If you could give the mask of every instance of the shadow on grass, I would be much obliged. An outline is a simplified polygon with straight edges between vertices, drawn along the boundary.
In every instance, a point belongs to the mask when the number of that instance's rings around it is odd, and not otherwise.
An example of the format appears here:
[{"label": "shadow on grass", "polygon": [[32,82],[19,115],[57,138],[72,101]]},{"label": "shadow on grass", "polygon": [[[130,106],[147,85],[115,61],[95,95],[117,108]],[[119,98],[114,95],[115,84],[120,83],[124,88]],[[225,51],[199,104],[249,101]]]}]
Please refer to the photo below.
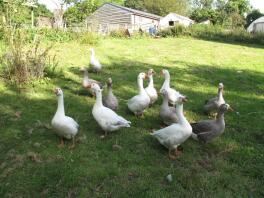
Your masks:
[{"label": "shadow on grass", "polygon": [[[62,77],[52,78],[45,88],[38,85],[32,88],[36,93],[44,94],[46,97],[29,97],[22,92],[17,94],[17,87],[7,86],[8,92],[1,94],[0,99],[2,107],[0,117],[5,126],[0,129],[2,136],[0,140],[1,150],[1,160],[5,160],[5,154],[11,149],[16,149],[22,153],[32,149],[32,142],[39,142],[44,145],[38,152],[44,154],[62,154],[67,160],[60,164],[48,164],[35,167],[36,173],[42,174],[41,178],[34,176],[35,190],[21,180],[14,184],[14,189],[21,193],[30,190],[38,194],[45,186],[53,192],[60,189],[60,192],[68,193],[68,187],[80,188],[84,177],[92,178],[89,184],[94,187],[101,178],[97,176],[101,173],[103,178],[108,178],[111,173],[122,175],[126,171],[136,169],[141,170],[143,176],[153,176],[160,173],[160,167],[168,165],[170,161],[166,160],[167,152],[154,138],[149,135],[152,129],[160,129],[161,121],[158,115],[161,97],[152,109],[147,109],[144,118],[138,119],[127,111],[126,101],[137,93],[137,85],[136,80],[139,72],[145,72],[150,68],[155,69],[157,73],[164,68],[158,65],[152,65],[138,61],[123,60],[117,61],[110,57],[111,64],[105,67],[102,73],[98,74],[90,73],[91,78],[104,82],[110,76],[113,80],[113,90],[120,102],[118,113],[132,122],[132,128],[121,130],[115,134],[110,134],[108,139],[100,141],[101,130],[93,118],[91,112],[95,98],[80,97],[82,75],[77,68],[70,68],[69,72],[79,77],[74,79]],[[208,119],[205,115],[199,114],[204,100],[216,95],[217,86],[220,81],[225,84],[225,97],[228,102],[235,105],[237,110],[241,112],[240,118],[233,113],[226,114],[226,132],[220,137],[225,144],[214,143],[204,146],[189,140],[182,145],[184,149],[184,157],[178,159],[182,166],[194,162],[205,155],[217,156],[217,160],[223,160],[226,164],[226,158],[238,167],[241,165],[241,161],[246,161],[245,170],[251,170],[250,160],[256,157],[257,152],[250,150],[250,157],[245,147],[250,146],[257,149],[256,143],[262,129],[259,117],[252,117],[249,111],[259,111],[263,109],[263,99],[259,97],[263,91],[261,84],[263,80],[263,73],[245,70],[241,73],[231,69],[219,68],[209,65],[201,65],[185,62],[175,62],[176,65],[182,65],[186,67],[168,67],[171,74],[171,85],[191,99],[184,106],[188,120]],[[55,113],[57,105],[56,97],[49,91],[54,85],[61,86],[64,91],[66,114],[76,119],[80,126],[80,132],[88,137],[87,143],[77,145],[77,150],[69,151],[60,151],[55,148],[59,140],[50,129],[37,129],[29,136],[28,131],[37,119],[48,124]],[[243,145],[234,156],[218,156],[230,140],[239,145]],[[155,76],[154,81],[158,90],[164,81],[163,77]],[[112,145],[117,143],[123,146],[120,151],[112,152]],[[45,184],[53,175],[57,175],[51,186]],[[22,111],[21,118],[16,118],[13,114],[18,111]],[[27,178],[31,178],[31,170],[23,173]],[[13,178],[6,180],[15,182],[19,174],[14,174]],[[189,171],[188,167],[183,171],[182,180]],[[253,162],[260,166],[261,158]],[[154,169],[142,170],[151,165]],[[121,182],[117,180],[115,186],[120,186]],[[2,192],[6,192],[10,189],[6,186]],[[49,170],[43,174],[44,168]],[[231,179],[227,184],[232,185]],[[113,168],[109,174],[109,167]],[[204,90],[200,87],[210,88]],[[60,173],[61,167],[65,168]],[[156,161],[162,158],[162,162]],[[139,181],[145,182],[144,178]],[[155,166],[159,168],[155,171]],[[231,167],[232,171],[236,167]],[[170,169],[165,169],[167,173]]]}]

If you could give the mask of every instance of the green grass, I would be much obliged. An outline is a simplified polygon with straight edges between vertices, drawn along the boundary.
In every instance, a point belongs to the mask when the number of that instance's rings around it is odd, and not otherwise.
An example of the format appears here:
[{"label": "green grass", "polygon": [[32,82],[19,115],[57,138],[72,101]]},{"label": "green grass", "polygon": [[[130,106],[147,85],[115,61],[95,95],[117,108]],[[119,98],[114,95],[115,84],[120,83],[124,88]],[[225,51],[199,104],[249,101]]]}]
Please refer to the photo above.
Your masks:
[{"label": "green grass", "polygon": [[[53,51],[57,56],[62,72],[54,77],[34,83],[21,90],[14,86],[4,83],[1,78],[0,88],[0,197],[264,197],[263,183],[264,147],[263,123],[264,119],[264,48],[256,45],[236,45],[182,38],[168,39],[103,39],[95,50],[104,67],[103,73],[90,75],[93,79],[104,81],[111,76],[113,80],[114,92],[120,103],[118,113],[132,122],[132,127],[115,132],[105,139],[100,139],[102,131],[92,117],[91,110],[95,100],[87,96],[81,86],[82,77],[78,68],[88,64],[89,46],[73,42],[56,44]],[[190,122],[208,118],[201,111],[205,99],[215,96],[219,81],[225,84],[225,99],[238,113],[226,113],[226,130],[222,136],[209,144],[203,145],[189,138],[183,145],[183,154],[175,161],[169,160],[165,149],[149,134],[152,129],[160,129],[161,121],[158,116],[161,99],[151,108],[147,110],[143,119],[136,118],[127,110],[126,101],[136,93],[136,79],[139,72],[153,68],[158,72],[163,68],[169,68],[173,87],[189,97],[189,101],[184,105],[185,115]],[[57,85],[64,90],[66,114],[77,120],[80,125],[78,137],[80,141],[74,150],[67,149],[70,142],[62,149],[56,148],[60,140],[48,126],[56,110],[56,98],[52,91]],[[157,76],[153,79],[157,88],[161,87],[164,78]],[[165,176],[172,173],[173,179],[171,183],[166,182]],[[120,150],[112,149],[115,144],[122,146]],[[21,116],[16,117],[15,113],[21,111]]]}]

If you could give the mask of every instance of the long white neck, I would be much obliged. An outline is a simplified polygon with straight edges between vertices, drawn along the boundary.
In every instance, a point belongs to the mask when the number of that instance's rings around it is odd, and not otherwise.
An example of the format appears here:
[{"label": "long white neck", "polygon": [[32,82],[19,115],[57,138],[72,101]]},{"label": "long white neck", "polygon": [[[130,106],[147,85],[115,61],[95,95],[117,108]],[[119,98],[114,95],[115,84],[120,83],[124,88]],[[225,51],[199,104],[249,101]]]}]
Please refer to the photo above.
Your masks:
[{"label": "long white neck", "polygon": [[220,100],[224,100],[223,95],[223,90],[222,89],[218,91],[218,99]]},{"label": "long white neck", "polygon": [[154,87],[153,76],[151,74],[149,77],[149,83],[148,87]]},{"label": "long white neck", "polygon": [[96,101],[95,106],[103,106],[102,101],[102,92],[100,91],[96,91]]},{"label": "long white neck", "polygon": [[168,96],[164,96],[163,98],[162,107],[168,107],[168,101],[169,103]]},{"label": "long white neck", "polygon": [[95,54],[95,52],[93,51],[91,51],[91,58],[94,58]]},{"label": "long white neck", "polygon": [[167,89],[170,88],[170,75],[169,74],[165,74],[165,79],[162,87],[163,89]]},{"label": "long white neck", "polygon": [[137,79],[139,93],[140,95],[145,93],[145,90],[143,84],[143,79],[142,78],[138,78],[138,81]]},{"label": "long white neck", "polygon": [[176,112],[178,119],[178,121],[179,123],[184,125],[185,124],[189,124],[189,123],[185,117],[183,113],[183,104],[177,104],[176,107]]},{"label": "long white neck", "polygon": [[84,79],[87,80],[89,79],[88,72],[85,68],[84,73]]},{"label": "long white neck", "polygon": [[108,85],[108,95],[113,95],[112,89],[112,85]]},{"label": "long white neck", "polygon": [[223,124],[221,125],[225,125],[224,116],[224,112],[223,111],[219,111],[216,118],[217,122]]},{"label": "long white neck", "polygon": [[55,115],[60,115],[64,116],[65,114],[64,106],[64,102],[63,95],[61,95],[57,97],[58,99],[58,103],[57,110]]}]

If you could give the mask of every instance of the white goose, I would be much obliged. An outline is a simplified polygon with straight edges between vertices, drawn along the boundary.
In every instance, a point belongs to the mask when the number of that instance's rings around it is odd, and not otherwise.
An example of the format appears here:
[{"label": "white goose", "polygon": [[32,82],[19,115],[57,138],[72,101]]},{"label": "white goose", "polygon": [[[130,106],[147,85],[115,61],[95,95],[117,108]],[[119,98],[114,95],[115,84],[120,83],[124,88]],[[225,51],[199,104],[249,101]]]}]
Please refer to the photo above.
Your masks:
[{"label": "white goose", "polygon": [[63,138],[70,139],[72,139],[73,142],[72,147],[76,146],[75,145],[75,135],[77,134],[79,125],[78,124],[76,121],[71,118],[72,117],[65,116],[64,105],[63,92],[60,88],[56,88],[54,91],[57,96],[58,100],[58,105],[57,110],[51,122],[51,124],[54,130],[56,131],[57,135],[61,137],[61,144],[58,146],[62,147],[64,144]]},{"label": "white goose", "polygon": [[153,80],[153,76],[155,73],[156,72],[152,69],[149,69],[148,73],[147,74],[149,79],[149,83],[147,87],[146,86],[145,90],[150,98],[150,103],[151,105],[155,103],[155,101],[158,99],[158,95],[156,90],[154,86]]},{"label": "white goose", "polygon": [[118,130],[121,128],[126,127],[130,127],[131,122],[128,121],[122,117],[118,115],[112,110],[111,109],[104,106],[102,102],[102,91],[97,83],[93,83],[91,85],[90,83],[90,88],[95,92],[96,96],[96,101],[93,107],[92,112],[94,118],[100,126],[104,131],[105,133],[105,137],[107,134],[107,132],[110,132]]},{"label": "white goose", "polygon": [[135,96],[128,100],[128,103],[127,103],[129,110],[133,112],[136,116],[140,116],[143,115],[144,110],[148,107],[150,103],[150,99],[143,86],[143,81],[146,77],[146,74],[144,73],[140,73],[137,78],[138,90],[139,88],[139,94]]},{"label": "white goose", "polygon": [[[177,101],[176,102],[176,114],[178,119],[178,123],[173,124],[165,128],[159,130],[152,133],[153,136],[157,138],[160,143],[164,146],[169,149],[169,157],[174,160],[177,154],[177,147],[188,139],[192,134],[192,128],[191,126],[185,117],[183,113],[183,104],[186,100],[186,98],[184,97],[179,97]],[[170,153],[174,150],[174,154]]]},{"label": "white goose", "polygon": [[176,102],[179,97],[184,97],[184,96],[174,89],[170,88],[170,75],[168,70],[164,69],[161,72],[162,75],[164,75],[165,79],[163,84],[160,90],[160,94],[163,89],[167,91],[169,99],[169,103],[173,105],[175,105]]},{"label": "white goose", "polygon": [[90,55],[90,64],[92,68],[92,69],[94,72],[98,72],[101,71],[102,67],[102,66],[99,61],[100,60],[96,59],[94,50],[92,47],[90,50],[91,57]]},{"label": "white goose", "polygon": [[92,90],[86,87],[88,86],[92,83],[96,83],[100,85],[98,86],[101,86],[101,83],[93,79],[89,78],[88,74],[88,70],[87,69],[83,67],[83,68],[80,69],[80,72],[81,70],[84,74],[83,80],[82,82],[82,86],[86,89],[88,90],[89,94],[93,95],[94,97],[94,93],[91,91]]}]

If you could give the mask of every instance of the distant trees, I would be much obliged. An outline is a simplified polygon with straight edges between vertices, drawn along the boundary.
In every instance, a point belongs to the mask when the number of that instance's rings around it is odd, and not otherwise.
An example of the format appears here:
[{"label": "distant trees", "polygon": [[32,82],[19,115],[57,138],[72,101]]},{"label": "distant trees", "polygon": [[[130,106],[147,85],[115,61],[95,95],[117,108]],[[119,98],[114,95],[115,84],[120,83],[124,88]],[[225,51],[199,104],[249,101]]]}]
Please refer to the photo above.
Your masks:
[{"label": "distant trees", "polygon": [[175,12],[179,14],[186,15],[187,15],[189,10],[190,10],[190,0],[154,0],[156,1],[150,0],[125,0],[124,3],[125,6],[128,7],[145,11],[162,16],[166,15],[170,12]]},{"label": "distant trees", "polygon": [[[110,2],[109,1],[105,0],[67,0],[66,2],[69,4],[73,3],[73,5],[68,7],[64,14],[64,18],[66,19],[68,25],[79,23],[83,22],[87,16],[88,16],[92,13],[100,6],[106,2]],[[117,4],[123,5],[124,4],[124,0],[112,0],[111,2]]]},{"label": "distant trees", "polygon": [[194,9],[191,15],[191,18],[198,22],[200,22],[208,19],[212,21],[214,23],[212,24],[217,24],[229,26],[234,28],[237,27],[241,27],[245,25],[245,19],[244,15],[249,11],[250,11],[250,4],[248,0],[227,0],[229,1],[223,0],[194,0],[193,5],[194,5]]}]

